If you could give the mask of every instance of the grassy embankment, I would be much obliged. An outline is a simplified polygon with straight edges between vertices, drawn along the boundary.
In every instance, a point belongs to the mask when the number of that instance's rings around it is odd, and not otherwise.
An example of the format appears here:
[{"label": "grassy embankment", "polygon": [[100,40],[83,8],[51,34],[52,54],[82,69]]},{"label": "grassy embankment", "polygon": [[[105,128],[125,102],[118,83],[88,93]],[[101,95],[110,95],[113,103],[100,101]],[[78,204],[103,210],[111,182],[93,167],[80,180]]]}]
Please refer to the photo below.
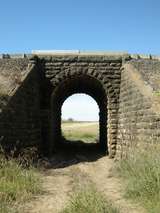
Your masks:
[{"label": "grassy embankment", "polygon": [[33,195],[37,194],[41,192],[41,186],[40,181],[39,174],[35,169],[31,167],[27,168],[24,168],[20,163],[13,159],[6,160],[3,155],[2,153],[0,156],[0,212],[5,213],[22,212],[22,210],[20,210],[20,206],[22,206],[24,202],[28,201],[29,200],[33,197]]},{"label": "grassy embankment", "polygon": [[147,144],[143,146],[141,146],[137,149],[132,150],[128,155],[127,159],[123,160],[120,161],[117,167],[117,169],[118,173],[123,180],[125,180],[125,196],[138,202],[144,207],[146,208],[147,212],[152,213],[159,213],[160,211],[160,153],[160,147],[157,143],[156,145]]}]

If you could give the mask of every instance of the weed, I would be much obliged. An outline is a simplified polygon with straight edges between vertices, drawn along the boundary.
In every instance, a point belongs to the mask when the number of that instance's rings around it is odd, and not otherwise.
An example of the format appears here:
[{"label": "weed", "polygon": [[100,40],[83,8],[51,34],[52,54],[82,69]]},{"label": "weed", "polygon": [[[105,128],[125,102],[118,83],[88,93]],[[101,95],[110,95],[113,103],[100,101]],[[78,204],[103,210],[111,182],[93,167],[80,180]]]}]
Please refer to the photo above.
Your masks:
[{"label": "weed", "polygon": [[23,166],[17,161],[13,159],[6,159],[1,153],[0,158],[0,212],[6,213],[11,212],[17,212],[18,206],[21,203],[26,201],[31,198],[34,194],[40,193],[41,189],[40,188],[40,182],[39,173],[33,168],[31,166],[27,168],[23,168]]},{"label": "weed", "polygon": [[155,91],[153,94],[156,96],[160,96],[160,91]]},{"label": "weed", "polygon": [[108,201],[107,201],[101,193],[97,191],[93,185],[89,185],[89,186],[77,192],[72,195],[70,201],[68,205],[61,213],[94,213],[118,213],[119,211],[117,208],[113,207],[113,205]]},{"label": "weed", "polygon": [[159,156],[160,149],[159,145],[148,145],[144,147],[142,146],[138,148],[140,149],[135,149],[129,153],[127,158],[121,160],[117,168],[117,170],[121,177],[125,179],[126,181],[126,196],[142,203],[143,206],[151,213],[155,213],[160,212],[160,154]]}]

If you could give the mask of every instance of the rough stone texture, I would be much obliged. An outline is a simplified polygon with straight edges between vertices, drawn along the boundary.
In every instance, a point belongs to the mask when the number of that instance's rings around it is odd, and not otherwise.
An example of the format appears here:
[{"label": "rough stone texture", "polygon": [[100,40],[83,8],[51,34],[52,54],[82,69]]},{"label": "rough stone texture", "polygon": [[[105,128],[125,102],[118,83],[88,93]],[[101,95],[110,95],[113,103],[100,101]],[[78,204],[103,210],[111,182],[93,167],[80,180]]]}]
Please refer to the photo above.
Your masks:
[{"label": "rough stone texture", "polygon": [[10,96],[12,96],[15,91],[16,91],[23,80],[28,73],[29,60],[27,58],[23,59],[19,59],[0,59],[0,110],[3,106],[3,105],[7,104],[7,100],[8,100]]},{"label": "rough stone texture", "polygon": [[[44,61],[44,66],[45,84],[43,85],[45,89],[43,89],[44,95],[41,113],[43,116],[43,122],[45,125],[43,129],[44,140],[49,142],[49,137],[54,144],[50,145],[50,150],[52,150],[52,146],[56,146],[56,141],[60,141],[61,133],[60,121],[61,117],[61,109],[62,105],[66,98],[75,93],[86,93],[92,96],[97,102],[99,106],[100,110],[100,144],[106,147],[106,152],[109,148],[109,154],[111,157],[115,155],[116,145],[117,117],[118,103],[120,83],[120,70],[122,63],[122,57],[118,56],[77,56],[62,56],[42,57],[40,61]],[[49,127],[51,122],[48,118],[50,117],[51,116],[53,126]],[[53,134],[50,134],[49,129],[50,127],[53,131]]]},{"label": "rough stone texture", "polygon": [[[33,57],[34,66],[27,65],[26,78],[20,81],[19,85],[10,96],[9,100],[1,110],[0,127],[1,143],[3,144],[10,145],[7,147],[12,147],[16,144],[20,144],[22,146],[28,146],[36,144],[45,152],[49,152],[52,153],[55,147],[59,145],[61,137],[61,108],[63,103],[67,97],[73,94],[82,92],[91,95],[98,103],[100,111],[100,144],[107,153],[109,149],[110,157],[114,156],[116,148],[117,117],[120,82],[120,70],[122,63],[123,56],[119,55],[56,55],[50,56]],[[10,67],[7,63],[13,63],[13,70],[11,69],[12,76],[22,73],[26,66],[25,67],[17,65],[17,59],[9,59],[5,57],[5,59],[1,59],[2,63],[7,62],[3,73],[7,72],[10,73]],[[24,64],[25,59],[18,59],[18,62]],[[3,65],[1,65],[1,69],[3,70]],[[8,89],[12,88],[10,85]]]},{"label": "rough stone texture", "polygon": [[160,89],[160,61],[158,60],[152,60],[140,59],[138,60],[132,60],[131,59],[130,64],[132,64],[134,68],[138,70],[143,78],[146,84],[149,84],[153,89],[153,91],[159,91]]},{"label": "rough stone texture", "polygon": [[119,119],[118,124],[117,147],[117,158],[127,155],[128,148],[133,147],[142,143],[153,143],[160,142],[160,98],[159,93],[160,69],[160,61],[156,60],[147,60],[139,59],[137,60],[132,60],[123,66],[121,76],[120,96],[119,113],[118,115]]},{"label": "rough stone texture", "polygon": [[[28,146],[36,144],[40,139],[40,125],[39,102],[39,78],[37,74],[37,70],[34,65],[30,64],[28,60],[20,59],[11,60],[9,59],[5,59],[2,61],[0,61],[1,66],[0,71],[0,75],[6,77],[6,81],[1,81],[1,83],[7,86],[9,85],[9,90],[4,91],[7,93],[1,95],[0,118],[0,140],[1,144],[5,149],[9,151],[16,147],[17,149]],[[19,81],[17,83],[15,76],[18,76]]]},{"label": "rough stone texture", "polygon": [[61,127],[61,107],[66,98],[75,93],[86,93],[93,97],[99,106],[99,123],[100,129],[99,142],[101,147],[112,157],[114,156],[121,157],[126,155],[128,148],[141,142],[159,142],[160,130],[160,99],[159,83],[160,75],[160,61],[155,56],[152,60],[152,56],[143,57],[138,55],[134,56],[129,55],[89,54],[74,54],[34,55],[25,55],[17,56],[3,55],[0,60],[0,142],[2,146],[8,150],[29,146],[37,146],[44,154],[48,153],[53,154],[53,151],[60,145],[62,140]]}]

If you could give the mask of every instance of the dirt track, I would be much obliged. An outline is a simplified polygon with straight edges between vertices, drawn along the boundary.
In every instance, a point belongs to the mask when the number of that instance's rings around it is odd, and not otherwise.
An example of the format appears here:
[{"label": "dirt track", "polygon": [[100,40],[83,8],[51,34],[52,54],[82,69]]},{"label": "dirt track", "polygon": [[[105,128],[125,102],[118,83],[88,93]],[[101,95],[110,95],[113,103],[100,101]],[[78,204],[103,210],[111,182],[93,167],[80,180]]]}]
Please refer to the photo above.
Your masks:
[{"label": "dirt track", "polygon": [[27,204],[22,212],[31,213],[58,213],[64,208],[68,201],[75,187],[82,184],[90,182],[94,183],[98,190],[102,192],[106,197],[118,207],[119,207],[122,213],[141,213],[146,212],[135,204],[127,202],[123,197],[123,188],[121,184],[120,180],[112,175],[112,169],[114,165],[114,161],[106,156],[100,157],[98,154],[93,160],[93,156],[88,158],[84,155],[80,155],[76,154],[73,159],[71,155],[68,159],[63,159],[58,155],[52,160],[52,164],[47,165],[52,168],[46,169],[43,173],[43,187],[45,192],[43,195],[35,197],[33,201]]}]

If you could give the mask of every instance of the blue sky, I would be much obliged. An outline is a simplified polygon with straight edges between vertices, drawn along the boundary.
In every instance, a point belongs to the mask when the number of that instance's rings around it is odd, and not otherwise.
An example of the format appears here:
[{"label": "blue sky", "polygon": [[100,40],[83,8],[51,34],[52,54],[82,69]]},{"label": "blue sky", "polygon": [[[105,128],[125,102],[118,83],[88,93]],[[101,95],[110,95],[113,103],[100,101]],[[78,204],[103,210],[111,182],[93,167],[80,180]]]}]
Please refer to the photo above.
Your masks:
[{"label": "blue sky", "polygon": [[[41,50],[63,49],[93,50],[126,51],[130,53],[159,54],[160,56],[160,0],[136,0],[132,1],[124,0],[44,0],[25,0],[3,1],[1,0],[0,5],[0,53],[28,53],[32,50],[43,49]],[[81,102],[81,97],[77,101]]]},{"label": "blue sky", "polygon": [[70,49],[93,50],[127,51],[133,53],[147,53],[160,54],[160,0],[136,0],[132,1],[124,0],[44,0],[25,0],[3,1],[1,0],[0,9],[0,52],[29,52],[34,49]]}]

